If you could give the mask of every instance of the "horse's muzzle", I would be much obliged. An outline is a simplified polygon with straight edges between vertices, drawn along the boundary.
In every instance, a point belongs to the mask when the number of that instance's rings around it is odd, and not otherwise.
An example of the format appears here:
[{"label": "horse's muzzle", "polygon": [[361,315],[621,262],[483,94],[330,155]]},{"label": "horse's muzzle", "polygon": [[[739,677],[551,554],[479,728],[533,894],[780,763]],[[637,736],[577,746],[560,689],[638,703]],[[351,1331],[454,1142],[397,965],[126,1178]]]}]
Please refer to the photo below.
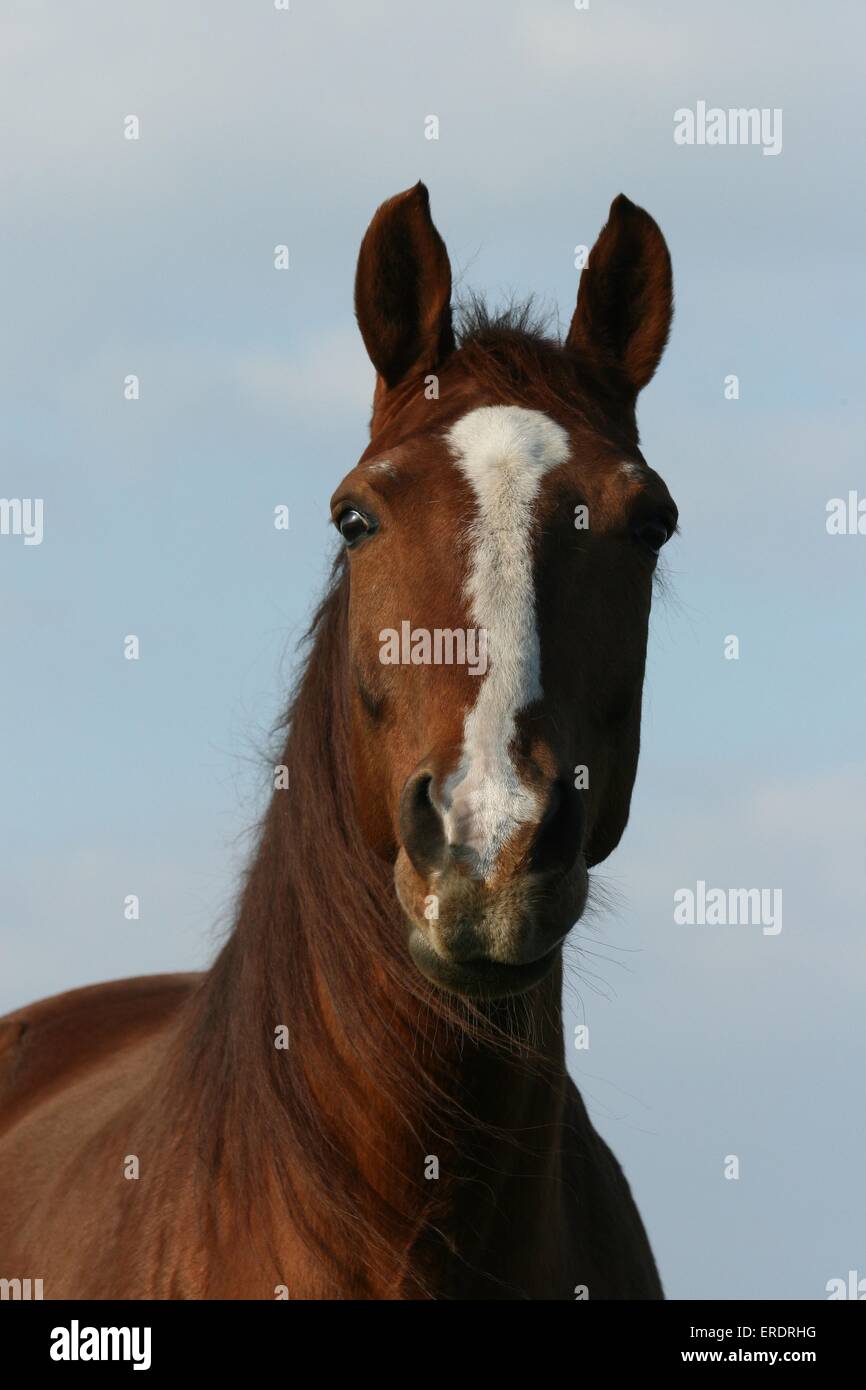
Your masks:
[{"label": "horse's muzzle", "polygon": [[401,847],[395,868],[395,886],[409,926],[409,950],[419,970],[436,985],[462,993],[490,997],[521,993],[538,983],[552,968],[564,938],[584,910],[588,887],[587,868],[580,846],[583,823],[579,798],[560,782],[551,783],[542,802],[546,810],[535,824],[521,825],[489,874],[479,873],[475,856],[463,845],[448,844],[430,772],[422,771],[410,778],[403,793],[400,812]]}]

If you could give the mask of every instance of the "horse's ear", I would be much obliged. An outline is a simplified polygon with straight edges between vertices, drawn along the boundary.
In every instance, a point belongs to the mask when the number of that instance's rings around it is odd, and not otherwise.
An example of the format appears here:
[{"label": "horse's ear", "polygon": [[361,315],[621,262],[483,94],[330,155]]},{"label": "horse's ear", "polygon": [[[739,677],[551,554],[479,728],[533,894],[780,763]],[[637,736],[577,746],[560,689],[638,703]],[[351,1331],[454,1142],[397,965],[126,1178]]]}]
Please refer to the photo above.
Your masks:
[{"label": "horse's ear", "polygon": [[451,268],[445,245],[430,217],[428,190],[422,182],[386,202],[377,210],[361,244],[355,283],[355,308],[360,330],[371,361],[385,386],[394,387],[412,371],[421,372],[434,370],[454,348],[451,308]]},{"label": "horse's ear", "polygon": [[607,222],[594,245],[580,280],[577,305],[567,338],[569,348],[597,355],[616,364],[634,397],[648,383],[656,369],[668,338],[673,312],[672,268],[668,249],[658,225],[651,216],[621,194],[612,203]]}]

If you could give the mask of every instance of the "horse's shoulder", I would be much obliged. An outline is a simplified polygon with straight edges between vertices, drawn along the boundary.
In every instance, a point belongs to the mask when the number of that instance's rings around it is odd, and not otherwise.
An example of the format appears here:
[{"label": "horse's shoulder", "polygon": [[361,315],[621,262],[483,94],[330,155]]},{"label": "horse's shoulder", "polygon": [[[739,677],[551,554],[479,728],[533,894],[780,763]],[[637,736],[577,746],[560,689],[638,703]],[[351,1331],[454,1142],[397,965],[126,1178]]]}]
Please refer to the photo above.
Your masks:
[{"label": "horse's shoulder", "polygon": [[83,987],[30,1004],[0,1018],[0,1106],[5,1110],[24,1097],[30,1098],[45,1087],[86,1068],[119,1047],[155,1032],[197,988],[203,976],[190,973],[139,977]]}]

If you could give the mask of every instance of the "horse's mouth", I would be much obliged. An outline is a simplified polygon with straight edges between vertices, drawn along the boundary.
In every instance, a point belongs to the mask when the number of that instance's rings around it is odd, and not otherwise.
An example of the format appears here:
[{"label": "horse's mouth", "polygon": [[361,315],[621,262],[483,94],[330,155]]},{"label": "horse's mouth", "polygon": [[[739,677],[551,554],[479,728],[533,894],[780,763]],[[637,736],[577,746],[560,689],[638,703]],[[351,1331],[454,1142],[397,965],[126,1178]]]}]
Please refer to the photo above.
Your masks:
[{"label": "horse's mouth", "polygon": [[500,998],[523,993],[539,983],[550,971],[560,952],[561,943],[537,959],[529,962],[512,964],[481,958],[458,961],[447,959],[437,952],[417,927],[410,930],[409,949],[414,963],[424,977],[440,988],[471,997]]}]

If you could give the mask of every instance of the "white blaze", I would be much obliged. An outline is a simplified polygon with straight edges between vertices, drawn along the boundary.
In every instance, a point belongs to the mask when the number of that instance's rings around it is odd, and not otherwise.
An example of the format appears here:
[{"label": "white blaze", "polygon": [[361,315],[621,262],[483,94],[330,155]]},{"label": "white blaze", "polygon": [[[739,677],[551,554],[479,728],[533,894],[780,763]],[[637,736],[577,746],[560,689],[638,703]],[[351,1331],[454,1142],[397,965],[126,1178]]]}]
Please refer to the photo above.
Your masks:
[{"label": "white blaze", "polygon": [[478,510],[470,532],[471,556],[467,589],[473,625],[487,630],[489,668],[474,706],[466,716],[461,761],[444,788],[443,809],[448,842],[469,847],[475,854],[474,871],[488,879],[504,844],[521,824],[537,819],[542,810],[534,793],[521,783],[509,752],[519,711],[541,698],[539,639],[536,624],[531,537],[534,504],[544,475],[569,457],[568,433],[543,413],[509,405],[476,408],[456,423],[446,436],[458,467],[474,490]]}]

